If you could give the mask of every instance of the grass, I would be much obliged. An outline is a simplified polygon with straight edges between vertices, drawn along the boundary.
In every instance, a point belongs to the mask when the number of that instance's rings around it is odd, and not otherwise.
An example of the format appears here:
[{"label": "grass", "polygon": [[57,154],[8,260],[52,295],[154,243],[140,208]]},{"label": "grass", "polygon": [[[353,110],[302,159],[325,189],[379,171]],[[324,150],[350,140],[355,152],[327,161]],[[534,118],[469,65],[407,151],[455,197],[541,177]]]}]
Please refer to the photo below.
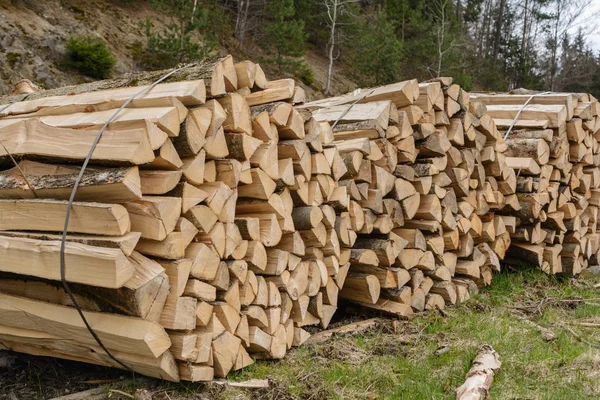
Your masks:
[{"label": "grass", "polygon": [[[581,321],[600,323],[600,289],[595,287],[600,278],[589,276],[572,279],[550,277],[536,270],[522,270],[497,275],[492,285],[463,305],[447,309],[447,317],[434,312],[419,316],[412,321],[396,323],[394,330],[391,319],[383,319],[378,326],[361,334],[335,337],[322,344],[305,346],[292,350],[285,359],[278,362],[259,362],[229,377],[233,380],[268,379],[273,383],[269,389],[245,390],[213,385],[184,383],[178,384],[163,384],[140,378],[133,387],[122,389],[132,393],[144,389],[153,393],[151,399],[236,399],[454,399],[454,391],[462,382],[478,347],[485,343],[490,344],[500,355],[502,366],[495,378],[490,395],[494,399],[600,399],[600,328],[587,328],[576,324]],[[35,391],[48,392],[49,381],[41,382],[34,371],[23,377]],[[51,378],[50,368],[45,364],[42,379]],[[65,364],[58,364],[58,371],[63,371]],[[127,398],[112,394],[111,399]],[[5,398],[0,387],[0,399]]]},{"label": "grass", "polygon": [[[467,303],[447,310],[449,315],[445,317],[437,313],[430,313],[403,324],[395,334],[386,323],[374,330],[352,337],[338,337],[325,344],[299,348],[283,361],[276,363],[258,363],[235,375],[233,379],[269,378],[278,383],[272,397],[288,398],[375,399],[454,399],[454,389],[461,385],[476,351],[481,344],[491,344],[500,355],[503,364],[492,386],[491,397],[497,399],[597,399],[600,395],[600,330],[571,325],[579,320],[595,319],[600,323],[600,298],[595,305],[595,299],[600,297],[600,290],[594,287],[600,280],[592,276],[569,281],[547,276],[534,269],[496,275],[493,285]],[[542,334],[544,328],[556,337],[548,341]],[[572,329],[583,341],[567,330]],[[599,349],[588,343],[598,343]]]}]

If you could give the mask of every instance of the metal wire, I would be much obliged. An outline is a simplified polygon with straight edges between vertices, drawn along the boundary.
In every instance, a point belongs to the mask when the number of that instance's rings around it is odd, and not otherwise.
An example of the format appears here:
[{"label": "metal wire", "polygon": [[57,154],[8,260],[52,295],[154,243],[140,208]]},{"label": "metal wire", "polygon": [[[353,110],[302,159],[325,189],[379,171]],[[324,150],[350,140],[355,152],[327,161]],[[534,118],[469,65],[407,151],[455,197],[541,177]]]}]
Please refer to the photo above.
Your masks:
[{"label": "metal wire", "polygon": [[352,107],[360,101],[367,97],[375,91],[377,89],[372,89],[372,90],[362,96],[358,98],[352,103],[348,106],[348,107],[336,120],[331,126],[332,130],[333,130],[340,120],[349,112]]},{"label": "metal wire", "polygon": [[38,198],[37,192],[35,190],[33,186],[28,179],[26,175],[11,153],[8,150],[2,141],[0,141],[1,146],[8,155],[15,166],[19,172],[22,176],[35,198]]},{"label": "metal wire", "polygon": [[540,96],[553,93],[549,91],[547,92],[532,94],[528,99],[521,107],[513,120],[506,133],[505,132],[504,140],[506,140],[512,130],[514,126],[518,120],[518,118],[524,109],[534,97]]},{"label": "metal wire", "polygon": [[60,268],[61,282],[70,299],[80,316],[86,327],[92,336],[105,353],[114,361],[127,370],[134,372],[132,368],[126,365],[112,354],[106,347],[90,325],[77,301],[66,280],[65,250],[67,233],[73,204],[77,191],[79,185],[88,164],[104,131],[111,122],[117,117],[119,113],[131,103],[135,98],[148,91],[167,78],[180,70],[194,66],[195,63],[177,68],[164,75],[150,85],[137,92],[126,101],[104,124],[99,131],[94,140],[87,156],[84,161],[73,187],[67,206],[64,226],[61,239],[60,256]]}]

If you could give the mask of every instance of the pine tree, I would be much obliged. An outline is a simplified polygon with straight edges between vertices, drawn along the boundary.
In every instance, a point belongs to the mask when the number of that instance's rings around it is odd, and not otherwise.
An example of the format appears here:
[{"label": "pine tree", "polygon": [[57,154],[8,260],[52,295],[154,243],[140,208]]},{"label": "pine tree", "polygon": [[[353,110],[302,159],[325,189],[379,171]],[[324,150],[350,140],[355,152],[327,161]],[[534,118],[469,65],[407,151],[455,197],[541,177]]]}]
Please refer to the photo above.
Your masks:
[{"label": "pine tree", "polygon": [[307,36],[304,31],[304,21],[298,19],[294,19],[296,13],[293,0],[268,0],[267,7],[267,14],[271,19],[264,27],[265,38],[260,42],[269,56],[266,62],[272,63],[277,66],[279,75],[284,71],[296,72],[303,64],[299,58],[303,56],[305,52],[305,43]]},{"label": "pine tree", "polygon": [[140,56],[142,65],[149,68],[169,68],[181,63],[203,60],[213,54],[217,46],[218,41],[210,30],[212,16],[209,9],[202,2],[193,0],[151,0],[152,6],[170,17],[171,21],[164,30],[155,30],[152,20],[146,19],[142,25],[147,38],[147,45],[144,53]]},{"label": "pine tree", "polygon": [[398,80],[400,73],[401,53],[402,45],[396,36],[396,29],[395,24],[389,21],[386,14],[382,8],[378,8],[373,15],[366,17],[358,24],[354,33],[355,40],[352,45],[353,53],[353,65],[356,77],[361,84],[372,85],[376,85],[388,83]]}]

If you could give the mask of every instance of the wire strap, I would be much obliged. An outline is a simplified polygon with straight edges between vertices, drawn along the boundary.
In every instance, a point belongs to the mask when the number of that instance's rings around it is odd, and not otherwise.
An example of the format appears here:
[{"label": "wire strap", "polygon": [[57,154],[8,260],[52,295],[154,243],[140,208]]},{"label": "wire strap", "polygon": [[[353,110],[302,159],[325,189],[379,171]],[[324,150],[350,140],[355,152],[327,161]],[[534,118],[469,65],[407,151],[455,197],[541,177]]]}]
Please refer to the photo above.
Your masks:
[{"label": "wire strap", "polygon": [[70,299],[80,316],[86,327],[92,336],[105,353],[114,361],[127,370],[134,372],[132,368],[126,365],[112,354],[106,347],[90,325],[77,301],[66,280],[65,275],[66,268],[65,261],[65,252],[67,232],[72,209],[73,202],[77,192],[78,187],[88,164],[103,133],[107,127],[118,115],[121,111],[125,108],[137,97],[147,92],[153,88],[158,84],[180,70],[194,66],[196,63],[177,68],[164,75],[150,85],[137,92],[126,101],[104,124],[99,131],[94,140],[87,156],[85,159],[74,184],[67,206],[64,226],[61,239],[60,256],[60,268],[61,282]]},{"label": "wire strap", "polygon": [[505,132],[504,140],[506,140],[515,125],[516,124],[521,113],[534,97],[540,96],[553,93],[549,91],[547,92],[532,94],[528,99],[521,107],[513,120],[506,133]]},{"label": "wire strap", "polygon": [[331,126],[332,130],[333,130],[338,123],[350,110],[353,106],[371,94],[376,90],[374,88],[367,93],[366,92],[363,96],[359,97],[347,107],[347,108],[336,120]]}]

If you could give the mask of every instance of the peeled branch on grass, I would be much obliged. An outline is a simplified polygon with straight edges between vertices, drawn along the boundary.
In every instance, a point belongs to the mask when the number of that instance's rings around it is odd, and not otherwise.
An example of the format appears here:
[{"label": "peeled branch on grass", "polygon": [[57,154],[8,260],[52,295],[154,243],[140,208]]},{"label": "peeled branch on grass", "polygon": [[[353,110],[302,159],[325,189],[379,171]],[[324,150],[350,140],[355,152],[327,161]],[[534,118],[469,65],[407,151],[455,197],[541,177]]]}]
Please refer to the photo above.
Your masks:
[{"label": "peeled branch on grass", "polygon": [[490,345],[485,344],[479,348],[471,365],[469,372],[467,373],[465,382],[456,391],[456,400],[484,400],[488,398],[489,394],[489,390],[493,382],[494,375],[501,366],[499,355]]}]

